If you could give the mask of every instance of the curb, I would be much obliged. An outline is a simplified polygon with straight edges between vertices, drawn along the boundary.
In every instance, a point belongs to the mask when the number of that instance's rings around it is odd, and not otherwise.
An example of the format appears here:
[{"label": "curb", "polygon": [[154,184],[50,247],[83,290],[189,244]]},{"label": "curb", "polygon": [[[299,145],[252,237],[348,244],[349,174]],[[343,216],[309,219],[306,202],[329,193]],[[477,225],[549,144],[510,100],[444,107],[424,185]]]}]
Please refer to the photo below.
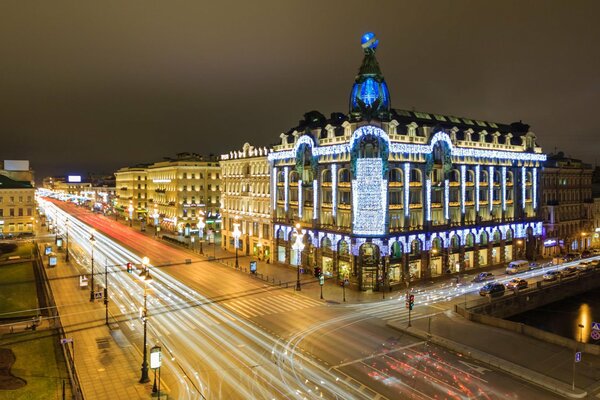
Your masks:
[{"label": "curb", "polygon": [[540,373],[503,359],[486,353],[466,345],[435,335],[430,334],[417,328],[411,327],[405,327],[398,323],[388,322],[386,325],[392,328],[420,339],[425,340],[480,362],[496,370],[499,370],[519,379],[564,397],[578,399],[587,397],[588,392],[577,388],[572,392],[570,386],[561,381],[544,375]]}]

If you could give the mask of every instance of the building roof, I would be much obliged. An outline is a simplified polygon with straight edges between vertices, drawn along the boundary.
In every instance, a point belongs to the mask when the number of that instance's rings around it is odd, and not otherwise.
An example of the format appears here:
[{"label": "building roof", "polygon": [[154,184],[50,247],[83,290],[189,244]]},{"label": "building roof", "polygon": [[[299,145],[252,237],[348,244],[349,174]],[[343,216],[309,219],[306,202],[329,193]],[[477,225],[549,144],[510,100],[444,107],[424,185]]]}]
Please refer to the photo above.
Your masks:
[{"label": "building roof", "polygon": [[33,187],[31,183],[26,181],[17,181],[3,175],[0,175],[0,189],[33,189]]}]

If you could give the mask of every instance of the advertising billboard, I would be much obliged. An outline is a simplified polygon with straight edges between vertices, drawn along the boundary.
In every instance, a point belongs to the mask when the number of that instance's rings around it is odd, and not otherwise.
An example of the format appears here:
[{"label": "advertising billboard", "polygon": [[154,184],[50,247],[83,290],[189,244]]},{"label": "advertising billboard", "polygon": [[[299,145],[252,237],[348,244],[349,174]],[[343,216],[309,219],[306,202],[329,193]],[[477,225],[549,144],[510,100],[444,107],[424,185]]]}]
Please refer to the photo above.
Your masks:
[{"label": "advertising billboard", "polygon": [[69,175],[67,181],[70,183],[81,183],[81,176],[77,175]]},{"label": "advertising billboard", "polygon": [[29,171],[29,161],[27,160],[4,160],[4,169],[8,171]]}]

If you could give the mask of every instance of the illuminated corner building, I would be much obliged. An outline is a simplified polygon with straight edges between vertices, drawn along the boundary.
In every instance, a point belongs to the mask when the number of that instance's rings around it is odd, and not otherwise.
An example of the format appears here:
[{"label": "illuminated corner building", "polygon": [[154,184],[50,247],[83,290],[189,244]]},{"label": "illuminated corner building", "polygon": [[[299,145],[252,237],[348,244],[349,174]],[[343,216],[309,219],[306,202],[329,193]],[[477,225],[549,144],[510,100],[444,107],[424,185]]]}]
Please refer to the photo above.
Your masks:
[{"label": "illuminated corner building", "polygon": [[[371,33],[363,38],[364,59],[351,90],[348,114],[333,113],[329,119],[315,111],[307,113],[298,126],[281,135],[281,141],[268,156],[270,162],[275,256],[277,261],[310,269],[320,265],[325,275],[348,280],[362,290],[379,289],[386,275],[385,285],[397,285],[406,280],[428,279],[449,272],[463,271],[506,262],[519,256],[534,259],[543,225],[538,215],[539,167],[546,158],[527,125],[520,123],[507,125],[478,120],[391,108],[390,95],[375,56],[377,41]],[[301,237],[304,247],[299,257],[294,248],[297,222],[301,225]]]},{"label": "illuminated corner building", "polygon": [[566,157],[563,152],[549,155],[543,166],[541,173],[541,202],[542,217],[544,222],[542,256],[551,257],[564,253],[581,251],[589,248],[592,244],[595,229],[593,221],[594,200],[592,194],[592,166],[579,160]]},{"label": "illuminated corner building", "polygon": [[147,185],[147,170],[148,164],[140,164],[130,167],[125,167],[120,169],[114,173],[115,177],[116,195],[115,204],[114,208],[116,213],[124,219],[130,218],[129,206],[133,206],[133,211],[130,216],[137,220],[146,216],[148,212]]},{"label": "illuminated corner building", "polygon": [[0,238],[4,238],[8,235],[18,236],[24,234],[32,234],[33,230],[35,204],[35,189],[30,180],[21,181],[12,179],[4,174],[4,170],[0,170]]},{"label": "illuminated corner building", "polygon": [[222,247],[230,251],[235,251],[234,224],[239,224],[238,228],[240,232],[238,247],[239,254],[251,255],[261,260],[273,261],[272,255],[270,181],[270,169],[267,157],[269,150],[265,148],[258,148],[245,143],[241,151],[232,151],[221,156],[222,186]]},{"label": "illuminated corner building", "polygon": [[151,226],[155,224],[154,211],[158,214],[158,222],[163,230],[179,233],[187,237],[193,232],[198,232],[197,222],[202,215],[206,224],[205,231],[212,230],[220,230],[221,220],[219,212],[221,184],[219,162],[217,157],[211,156],[206,157],[193,153],[178,153],[175,158],[170,158],[153,164],[147,167],[148,222]]}]

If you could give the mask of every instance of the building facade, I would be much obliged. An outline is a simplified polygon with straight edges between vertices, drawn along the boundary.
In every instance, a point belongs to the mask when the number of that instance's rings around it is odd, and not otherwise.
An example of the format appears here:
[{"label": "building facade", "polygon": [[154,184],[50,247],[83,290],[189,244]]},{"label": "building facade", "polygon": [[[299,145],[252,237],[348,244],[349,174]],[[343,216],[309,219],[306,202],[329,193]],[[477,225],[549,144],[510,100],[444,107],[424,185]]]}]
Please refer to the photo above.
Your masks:
[{"label": "building facade", "polygon": [[222,239],[221,246],[230,251],[235,251],[236,245],[234,230],[236,226],[239,232],[238,250],[241,254],[254,256],[261,260],[273,261],[271,215],[270,186],[270,170],[267,156],[270,151],[266,148],[255,148],[246,142],[240,151],[234,151],[221,156],[222,186]]},{"label": "building facade", "polygon": [[271,200],[275,259],[280,262],[311,269],[319,265],[325,275],[348,281],[362,290],[379,289],[384,286],[435,277],[446,273],[470,270],[506,262],[516,258],[535,259],[543,226],[539,214],[539,170],[546,157],[536,142],[536,136],[522,123],[507,125],[471,119],[395,109],[391,108],[389,92],[375,56],[377,41],[370,33],[363,37],[364,59],[351,91],[349,114],[334,113],[329,119],[317,112],[308,112],[298,126],[281,135],[281,141],[268,156],[271,170]]},{"label": "building facade", "polygon": [[221,187],[221,173],[218,160],[214,157],[205,158],[194,153],[179,153],[176,158],[152,164],[147,168],[149,205],[148,214],[148,224],[153,225],[160,223],[162,229],[174,231],[189,237],[191,232],[199,230],[197,225],[201,217],[206,225],[206,229],[215,229],[219,220],[219,211]]},{"label": "building facade", "polygon": [[218,159],[214,157],[203,157],[193,153],[178,153],[176,157],[154,163],[122,168],[115,173],[117,192],[116,209],[126,218],[133,218],[145,225],[155,226],[159,225],[163,230],[188,236],[193,232],[198,230],[197,224],[201,216],[207,229],[218,230],[220,226],[220,216],[219,212],[221,183],[220,170]]},{"label": "building facade", "polygon": [[35,211],[36,207],[35,200],[35,189],[30,180],[22,181],[14,180],[3,174],[0,174],[0,237],[13,236],[18,236],[24,234],[33,234],[33,228],[35,220]]},{"label": "building facade", "polygon": [[148,200],[147,191],[148,187],[147,174],[147,169],[148,165],[144,164],[140,164],[132,167],[124,167],[115,172],[115,177],[116,195],[114,209],[116,213],[125,219],[144,220],[148,213]]},{"label": "building facade", "polygon": [[593,170],[591,166],[575,159],[565,157],[562,152],[555,155],[550,155],[544,164],[541,173],[541,183],[542,217],[544,221],[544,228],[542,254],[545,257],[552,257],[564,253],[581,251],[590,247],[594,232],[593,219],[592,174]]}]

